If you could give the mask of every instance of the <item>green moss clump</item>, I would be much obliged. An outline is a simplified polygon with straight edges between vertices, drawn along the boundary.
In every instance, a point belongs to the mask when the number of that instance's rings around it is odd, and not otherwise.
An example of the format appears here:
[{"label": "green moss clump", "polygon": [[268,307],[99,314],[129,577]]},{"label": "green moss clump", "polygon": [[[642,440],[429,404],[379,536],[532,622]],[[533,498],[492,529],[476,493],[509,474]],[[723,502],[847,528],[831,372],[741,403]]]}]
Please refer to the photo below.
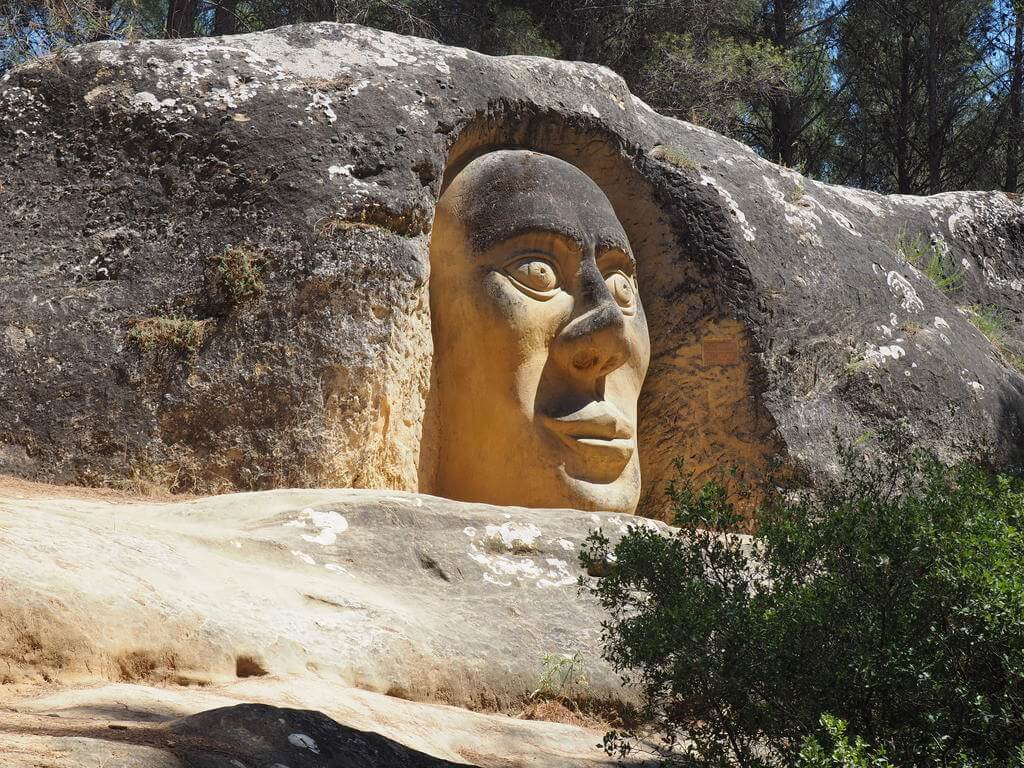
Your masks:
[{"label": "green moss clump", "polygon": [[129,339],[145,352],[157,352],[163,350],[176,350],[194,356],[201,346],[210,324],[209,320],[192,320],[174,317],[157,316],[137,320],[128,333]]},{"label": "green moss clump", "polygon": [[657,145],[651,152],[651,156],[656,159],[663,161],[679,169],[694,172],[699,171],[699,164],[682,150],[677,148],[665,145]]},{"label": "green moss clump", "polygon": [[263,275],[265,268],[265,259],[263,253],[251,247],[243,245],[225,249],[223,253],[213,256],[212,260],[216,265],[220,286],[231,305],[236,305],[248,300],[258,298],[266,293],[266,286],[263,280]]}]

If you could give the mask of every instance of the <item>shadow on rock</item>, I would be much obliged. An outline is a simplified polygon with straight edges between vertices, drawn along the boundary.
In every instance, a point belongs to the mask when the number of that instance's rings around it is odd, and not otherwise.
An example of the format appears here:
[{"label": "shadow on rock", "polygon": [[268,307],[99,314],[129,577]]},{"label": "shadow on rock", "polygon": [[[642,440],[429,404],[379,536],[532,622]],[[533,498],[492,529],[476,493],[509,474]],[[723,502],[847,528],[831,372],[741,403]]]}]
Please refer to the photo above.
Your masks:
[{"label": "shadow on rock", "polygon": [[381,735],[344,726],[318,711],[279,708],[260,704],[244,704],[211,710],[178,720],[168,726],[168,731],[181,738],[170,748],[186,768],[259,768],[278,766],[292,768],[345,768],[357,766],[368,768],[474,768],[470,764],[445,761],[408,748]]},{"label": "shadow on rock", "polygon": [[1018,380],[1014,380],[1005,387],[999,395],[999,412],[997,424],[998,433],[1005,445],[1005,456],[1003,462],[1015,471],[1024,472],[1024,387],[1021,387]]}]

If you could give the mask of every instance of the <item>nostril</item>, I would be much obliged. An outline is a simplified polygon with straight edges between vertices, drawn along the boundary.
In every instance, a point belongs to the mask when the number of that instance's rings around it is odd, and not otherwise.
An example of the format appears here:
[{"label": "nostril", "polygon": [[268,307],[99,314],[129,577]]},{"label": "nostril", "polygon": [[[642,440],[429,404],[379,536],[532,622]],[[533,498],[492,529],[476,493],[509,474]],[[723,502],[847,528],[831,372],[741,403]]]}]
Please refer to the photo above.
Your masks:
[{"label": "nostril", "polygon": [[598,356],[593,349],[578,351],[572,358],[572,364],[574,368],[580,371],[588,370],[596,365]]}]

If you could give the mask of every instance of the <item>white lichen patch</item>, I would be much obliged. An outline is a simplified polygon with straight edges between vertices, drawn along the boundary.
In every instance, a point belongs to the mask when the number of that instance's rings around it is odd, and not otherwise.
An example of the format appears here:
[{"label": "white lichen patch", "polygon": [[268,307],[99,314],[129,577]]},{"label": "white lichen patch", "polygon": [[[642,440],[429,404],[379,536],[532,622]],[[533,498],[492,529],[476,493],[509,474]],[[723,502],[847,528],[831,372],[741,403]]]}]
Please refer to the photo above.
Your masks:
[{"label": "white lichen patch", "polygon": [[484,568],[483,581],[500,586],[511,586],[514,581],[535,580],[541,578],[545,572],[536,564],[532,558],[524,557],[511,557],[503,555],[491,555],[481,551],[471,542],[467,551],[470,558]]},{"label": "white lichen patch", "polygon": [[287,528],[312,528],[312,534],[303,534],[302,539],[312,544],[317,544],[327,547],[333,544],[338,540],[338,536],[348,530],[348,521],[345,516],[329,510],[320,510],[307,507],[295,517],[281,524]]},{"label": "white lichen patch", "polygon": [[337,115],[332,107],[333,103],[331,98],[327,95],[319,91],[312,93],[311,103],[304,110],[308,113],[314,112],[323,114],[328,124],[336,123]]},{"label": "white lichen patch", "polygon": [[147,91],[143,91],[135,94],[132,98],[134,104],[146,110],[153,112],[158,112],[163,108],[173,108],[176,104],[176,100],[171,98],[160,100],[152,93]]},{"label": "white lichen patch", "polygon": [[879,368],[883,367],[888,359],[898,360],[906,355],[905,349],[901,346],[897,344],[878,346],[871,343],[866,343],[866,347],[863,355],[863,359]]},{"label": "white lichen patch", "polygon": [[302,538],[308,542],[326,546],[332,545],[336,542],[338,535],[348,530],[349,525],[347,519],[337,512],[308,509],[304,511],[307,515],[313,528],[318,532],[314,534],[303,534]]},{"label": "white lichen patch", "polygon": [[294,747],[307,750],[315,754],[320,754],[320,750],[315,740],[311,737],[302,733],[293,733],[288,736],[289,743]]},{"label": "white lichen patch", "polygon": [[537,587],[541,588],[567,586],[573,585],[577,582],[577,578],[571,571],[566,562],[556,558],[548,558],[544,561],[549,568],[544,578],[537,579]]},{"label": "white lichen patch", "polygon": [[308,565],[316,565],[315,559],[311,556],[299,550],[291,550],[291,554],[300,560]]},{"label": "white lichen patch", "polygon": [[[491,525],[486,527],[482,550],[472,541],[467,550],[468,557],[483,568],[482,581],[496,586],[509,587],[514,584],[534,582],[538,588],[560,587],[575,584],[577,578],[569,564],[558,558],[548,557],[541,563],[525,554],[531,551],[536,541],[541,535],[540,529],[531,523],[517,524],[509,522],[499,526]],[[557,539],[552,541],[566,551],[572,551],[576,546],[568,539]],[[468,527],[462,531],[468,535],[476,533],[475,529]]]},{"label": "white lichen patch", "polygon": [[918,296],[914,287],[904,276],[895,270],[890,270],[886,276],[886,281],[890,290],[895,297],[900,300],[900,306],[906,311],[912,313],[918,313],[924,311],[924,304]]},{"label": "white lichen patch", "polygon": [[507,522],[501,525],[486,525],[484,534],[486,547],[512,552],[530,550],[534,548],[534,543],[542,534],[541,529],[532,523],[522,524]]},{"label": "white lichen patch", "polygon": [[[823,242],[817,232],[817,227],[822,224],[822,220],[815,210],[816,205],[814,199],[805,193],[801,194],[791,202],[779,183],[762,174],[762,179],[769,194],[782,208],[785,222],[797,232],[798,241],[806,245],[818,248],[823,248]],[[796,177],[797,181],[802,184],[802,177],[790,171],[791,175]]]},{"label": "white lichen patch", "polygon": [[[823,210],[826,210],[830,217],[856,237],[862,237],[861,233],[857,231],[851,220],[843,214],[833,209],[827,208]],[[815,200],[816,204],[819,201]]]},{"label": "white lichen patch", "polygon": [[939,316],[935,316],[933,322],[934,328],[940,330],[945,329],[949,329],[949,325],[947,321],[943,318]]},{"label": "white lichen patch", "polygon": [[754,242],[756,235],[756,228],[749,224],[745,215],[729,192],[717,182],[714,178],[701,170],[700,182],[704,185],[713,187],[725,203],[730,214],[740,227],[742,235],[747,242]]},{"label": "white lichen patch", "polygon": [[252,78],[240,78],[234,75],[229,75],[227,79],[227,87],[221,88],[216,88],[211,91],[209,101],[204,103],[208,106],[215,105],[222,109],[230,108],[235,110],[240,104],[252,99],[257,93],[262,84],[259,80]]}]

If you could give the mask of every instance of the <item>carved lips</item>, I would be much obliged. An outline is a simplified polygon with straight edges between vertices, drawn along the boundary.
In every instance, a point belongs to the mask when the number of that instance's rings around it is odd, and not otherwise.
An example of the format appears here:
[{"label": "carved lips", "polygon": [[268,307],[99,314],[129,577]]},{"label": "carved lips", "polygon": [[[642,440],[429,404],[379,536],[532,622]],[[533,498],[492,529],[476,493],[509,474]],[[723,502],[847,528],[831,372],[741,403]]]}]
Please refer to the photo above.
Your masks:
[{"label": "carved lips", "polygon": [[629,462],[635,450],[634,428],[628,417],[610,401],[592,401],[574,412],[560,416],[542,416],[544,425],[574,452],[586,459],[587,463],[595,462],[594,468],[617,473]]}]

